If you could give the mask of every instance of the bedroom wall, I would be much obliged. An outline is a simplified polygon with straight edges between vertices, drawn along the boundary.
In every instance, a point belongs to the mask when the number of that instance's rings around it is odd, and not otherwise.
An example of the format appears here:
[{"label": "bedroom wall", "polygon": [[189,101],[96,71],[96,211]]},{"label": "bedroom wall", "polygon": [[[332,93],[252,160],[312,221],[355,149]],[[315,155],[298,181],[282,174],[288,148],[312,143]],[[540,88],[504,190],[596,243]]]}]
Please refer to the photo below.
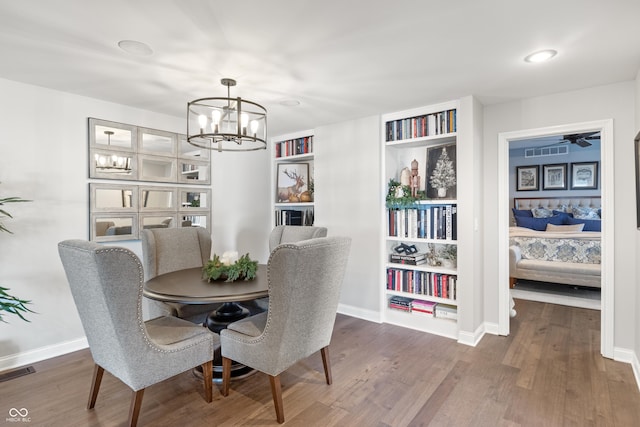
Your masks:
[{"label": "bedroom wall", "polygon": [[[0,370],[54,356],[85,346],[84,335],[57,253],[57,243],[64,239],[74,238],[87,239],[89,226],[88,214],[87,117],[94,117],[175,132],[185,132],[184,118],[166,116],[120,105],[0,79],[0,115],[3,119],[0,129],[0,197],[20,196],[33,202],[3,206],[15,217],[4,222],[15,234],[0,233],[0,286],[9,287],[12,294],[34,301],[30,307],[38,314],[29,314],[30,324],[15,317],[6,318],[9,324],[0,323]],[[267,244],[270,214],[269,167],[268,152],[214,156],[212,160],[213,231],[214,252],[235,247],[265,261],[268,255]],[[117,243],[130,248],[141,256],[140,241]]]},{"label": "bedroom wall", "polygon": [[[614,249],[615,262],[614,271],[615,275],[614,320],[615,329],[614,347],[629,350],[633,349],[636,332],[635,313],[636,309],[637,257],[635,242],[628,239],[629,233],[635,229],[635,202],[629,191],[629,184],[635,180],[633,160],[634,113],[634,81],[520,100],[485,107],[484,126],[485,202],[485,254],[497,254],[498,234],[495,210],[498,205],[498,196],[495,190],[498,186],[498,180],[508,178],[497,175],[498,133],[613,118],[615,152],[613,163],[614,172],[615,234],[616,245]],[[498,261],[486,256],[485,269],[485,313],[488,322],[498,322]]]},{"label": "bedroom wall", "polygon": [[[601,180],[600,168],[598,163],[598,188],[590,190],[570,190],[571,163],[576,162],[581,162],[600,161],[600,144],[595,142],[592,146],[583,148],[577,148],[572,145],[568,154],[548,157],[528,158],[524,157],[524,148],[510,149],[509,154],[509,193],[511,203],[514,197],[519,198],[546,197],[597,196],[601,194],[600,178]],[[549,164],[557,164],[560,163],[567,163],[567,190],[542,190],[542,165]],[[516,191],[516,166],[539,165],[539,179],[540,191]]]}]

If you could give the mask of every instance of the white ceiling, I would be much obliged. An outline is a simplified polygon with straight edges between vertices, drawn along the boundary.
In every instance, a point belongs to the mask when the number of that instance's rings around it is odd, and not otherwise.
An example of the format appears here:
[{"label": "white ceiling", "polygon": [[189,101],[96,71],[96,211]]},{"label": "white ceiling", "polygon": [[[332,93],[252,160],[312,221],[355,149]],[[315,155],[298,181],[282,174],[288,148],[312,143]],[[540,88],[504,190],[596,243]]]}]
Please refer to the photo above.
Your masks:
[{"label": "white ceiling", "polygon": [[[533,2],[514,0],[460,0],[456,1],[408,0],[253,0],[231,1],[205,0],[0,0],[0,77],[164,113],[180,117],[186,114],[186,103],[195,98],[226,95],[226,89],[218,83],[225,76],[239,81],[232,94],[263,104],[269,112],[269,134],[275,135],[365,116],[429,104],[474,94],[484,105],[635,79],[640,66],[640,0],[541,0]],[[153,56],[139,57],[121,51],[116,44],[125,38],[145,42],[154,50]],[[546,64],[525,64],[524,55],[545,48],[557,49],[559,54]],[[286,107],[280,102],[292,99],[300,100],[300,106]]]}]

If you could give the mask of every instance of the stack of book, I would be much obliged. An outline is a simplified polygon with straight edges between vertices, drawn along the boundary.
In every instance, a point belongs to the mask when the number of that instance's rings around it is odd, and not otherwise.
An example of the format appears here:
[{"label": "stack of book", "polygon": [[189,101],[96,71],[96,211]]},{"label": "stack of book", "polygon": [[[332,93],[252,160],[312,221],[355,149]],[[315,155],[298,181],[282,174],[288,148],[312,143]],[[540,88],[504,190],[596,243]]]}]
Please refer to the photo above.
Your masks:
[{"label": "stack of book", "polygon": [[434,316],[438,318],[457,319],[457,307],[452,305],[438,303],[435,308]]},{"label": "stack of book", "polygon": [[409,312],[411,311],[411,305],[413,300],[410,298],[398,296],[392,296],[389,300],[389,307],[391,308]]},{"label": "stack of book", "polygon": [[411,265],[419,265],[427,263],[427,254],[425,253],[403,254],[393,253],[389,255],[390,262],[395,263]]},{"label": "stack of book", "polygon": [[434,309],[436,305],[435,302],[419,300],[418,299],[414,299],[411,304],[412,312],[416,312],[425,314],[430,316],[434,316]]}]

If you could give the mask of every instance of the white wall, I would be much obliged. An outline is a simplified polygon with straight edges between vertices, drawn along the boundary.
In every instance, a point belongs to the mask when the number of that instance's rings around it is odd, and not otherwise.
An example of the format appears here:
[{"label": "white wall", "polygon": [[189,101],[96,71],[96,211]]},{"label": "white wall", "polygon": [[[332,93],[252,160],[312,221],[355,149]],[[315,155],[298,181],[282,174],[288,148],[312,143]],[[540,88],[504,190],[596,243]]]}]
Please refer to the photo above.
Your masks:
[{"label": "white wall", "polygon": [[380,190],[380,116],[374,116],[346,122],[315,128],[314,144],[315,158],[315,187],[314,192],[316,225],[328,227],[328,235],[343,235],[352,237],[351,250],[340,303],[340,312],[372,320],[379,320],[381,285],[379,260],[380,256],[382,200],[384,189]]},{"label": "white wall", "polygon": [[[640,70],[636,76],[635,85],[635,126],[634,130],[636,135],[640,132]],[[635,355],[634,362],[634,372],[636,376],[636,382],[640,385],[640,360],[638,359],[640,356],[640,327],[635,328],[635,340],[634,351]],[[636,229],[635,236],[636,255],[635,259],[636,271],[636,286],[640,278],[640,230]],[[640,292],[636,292],[635,307],[635,314],[634,325],[640,325]],[[636,200],[636,204],[640,202],[639,200]],[[636,180],[636,185],[640,185],[639,184]]]},{"label": "white wall", "polygon": [[[629,240],[628,235],[635,227],[635,200],[629,186],[635,180],[633,159],[634,115],[634,82],[616,84],[522,100],[485,107],[484,114],[485,218],[485,254],[497,254],[498,234],[496,215],[498,196],[495,190],[498,186],[498,180],[508,178],[498,176],[497,170],[498,148],[498,133],[613,118],[614,122],[614,133],[615,155],[613,160],[615,187],[614,201],[615,205],[615,284],[614,318],[615,325],[614,348],[633,349],[636,330],[635,320],[636,298],[636,251],[635,242]],[[485,312],[487,322],[497,322],[498,283],[497,260],[487,255],[485,261]]]},{"label": "white wall", "polygon": [[[0,370],[56,355],[84,346],[84,335],[57,252],[57,242],[72,238],[89,239],[88,200],[88,142],[87,117],[93,117],[174,132],[185,132],[185,118],[172,117],[88,98],[0,79],[0,115],[3,119],[0,130],[0,197],[21,196],[34,202],[3,206],[16,217],[4,222],[15,234],[0,233],[0,285],[10,288],[12,294],[34,301],[30,307],[38,313],[29,315],[30,323],[22,322],[16,317],[6,317],[10,324],[0,323]],[[269,217],[269,160],[266,151],[255,153],[214,153],[212,161],[213,228],[214,250],[219,251],[233,247],[265,262],[268,252],[267,245]],[[139,241],[121,243],[141,256]]]}]

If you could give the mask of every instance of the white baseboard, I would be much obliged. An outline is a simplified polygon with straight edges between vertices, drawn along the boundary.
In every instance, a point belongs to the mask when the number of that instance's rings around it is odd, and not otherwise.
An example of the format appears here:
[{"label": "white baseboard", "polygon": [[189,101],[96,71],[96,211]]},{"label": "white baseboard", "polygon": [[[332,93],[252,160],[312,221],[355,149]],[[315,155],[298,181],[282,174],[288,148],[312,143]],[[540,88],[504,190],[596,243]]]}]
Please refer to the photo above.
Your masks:
[{"label": "white baseboard", "polygon": [[631,365],[637,385],[640,391],[640,363],[637,355],[633,350],[620,348],[615,347],[614,350],[614,360],[621,362],[629,363]]},{"label": "white baseboard", "polygon": [[83,337],[78,339],[69,341],[24,352],[6,356],[0,358],[0,371],[10,370],[16,368],[32,364],[44,360],[59,356],[86,348],[88,348],[88,343],[86,337]]},{"label": "white baseboard", "polygon": [[632,368],[636,382],[637,385],[640,391],[640,361],[639,361],[636,353],[634,352],[632,361],[631,362]]},{"label": "white baseboard", "polygon": [[343,304],[339,304],[338,309],[338,313],[377,323],[382,323],[381,313],[378,311],[368,310],[357,307],[352,306]]},{"label": "white baseboard", "polygon": [[474,347],[478,344],[484,335],[486,331],[485,324],[481,324],[474,332],[459,331],[458,338],[459,343]]}]

